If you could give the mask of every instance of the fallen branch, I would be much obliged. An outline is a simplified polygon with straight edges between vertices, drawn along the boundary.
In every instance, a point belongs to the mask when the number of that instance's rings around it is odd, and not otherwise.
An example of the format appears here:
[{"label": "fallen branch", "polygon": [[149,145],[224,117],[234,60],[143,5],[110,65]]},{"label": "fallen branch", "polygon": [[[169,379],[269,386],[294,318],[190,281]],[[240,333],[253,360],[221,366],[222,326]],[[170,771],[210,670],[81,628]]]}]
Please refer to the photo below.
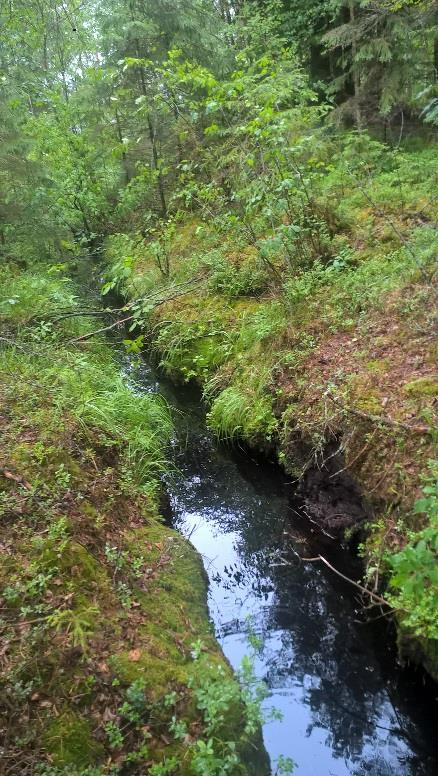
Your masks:
[{"label": "fallen branch", "polygon": [[383,424],[392,427],[401,428],[410,432],[423,434],[428,433],[432,433],[432,428],[428,426],[413,426],[384,416],[376,415],[351,407],[345,406],[339,398],[333,395],[330,391],[326,391],[327,396],[344,411],[375,423]]},{"label": "fallen branch", "polygon": [[84,341],[92,337],[110,330],[127,322],[133,320],[134,315],[130,315],[130,316],[120,319],[113,323],[109,325],[70,340],[68,340],[67,344],[73,344],[79,342]]},{"label": "fallen branch", "polygon": [[17,483],[21,485],[28,490],[33,490],[33,486],[26,480],[21,476],[15,474],[8,469],[4,467],[0,467],[0,472],[4,477]]},{"label": "fallen branch", "polygon": [[301,557],[301,560],[308,562],[322,562],[332,571],[345,581],[359,589],[363,594],[367,595],[380,605],[391,608],[386,600],[345,575],[329,563],[325,557],[320,555],[311,558]]},{"label": "fallen branch", "polygon": [[120,313],[125,308],[102,308],[98,309],[82,308],[64,308],[56,310],[56,309],[51,313],[35,315],[28,319],[28,323],[32,323],[40,321],[58,321],[72,317],[99,317],[111,314]]},{"label": "fallen branch", "polygon": [[[118,320],[107,326],[73,339],[68,340],[67,344],[72,344],[86,340],[98,334],[103,333],[117,327],[118,326],[133,320],[136,318],[136,314],[132,314],[129,316]],[[152,306],[155,308],[167,303],[175,299],[185,295],[191,291],[192,287],[191,286],[188,290],[180,291],[155,302],[151,302]],[[123,307],[124,310],[131,309],[134,303],[132,302]],[[147,302],[149,298],[145,297],[142,301]]]},{"label": "fallen branch", "polygon": [[[172,284],[168,290],[173,291],[179,288],[184,288],[188,286],[198,285],[206,276],[205,272],[199,275],[184,281]],[[123,309],[129,309],[140,302],[145,302],[155,299],[153,298],[163,293],[164,288],[160,287],[155,292],[151,292],[148,296],[138,297],[126,303]],[[175,298],[173,295],[163,300],[166,301]],[[185,291],[184,294],[189,292]]]},{"label": "fallen branch", "polygon": [[57,322],[64,319],[74,317],[102,317],[108,315],[113,315],[122,312],[124,308],[103,308],[100,310],[73,310],[59,313],[55,313],[51,316],[47,316],[44,320],[51,320]]}]

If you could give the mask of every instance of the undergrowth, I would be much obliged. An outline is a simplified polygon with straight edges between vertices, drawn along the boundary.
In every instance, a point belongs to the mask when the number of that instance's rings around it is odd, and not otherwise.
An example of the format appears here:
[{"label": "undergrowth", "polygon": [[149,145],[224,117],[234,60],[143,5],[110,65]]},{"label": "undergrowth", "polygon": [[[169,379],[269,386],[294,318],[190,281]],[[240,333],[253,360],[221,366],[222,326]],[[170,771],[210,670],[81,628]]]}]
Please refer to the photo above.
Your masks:
[{"label": "undergrowth", "polygon": [[165,525],[158,513],[161,475],[168,470],[167,447],[173,432],[169,409],[162,398],[152,395],[135,396],[125,385],[107,344],[94,338],[78,341],[78,337],[92,332],[96,323],[81,315],[77,292],[60,268],[41,265],[26,273],[10,266],[2,270],[7,296],[2,296],[0,352],[2,431],[0,517],[1,537],[0,602],[1,664],[0,721],[7,774],[39,774],[43,776],[102,776],[106,774],[197,774],[248,773],[243,758],[258,742],[256,729],[248,727],[254,714],[245,689],[234,678],[213,637],[206,607],[205,582],[200,558],[183,538]]},{"label": "undergrowth", "polygon": [[[379,518],[370,524],[365,554],[370,571],[376,557],[391,556],[383,571],[365,573],[370,585],[390,584],[390,597],[408,631],[434,642],[435,634],[426,623],[436,614],[436,601],[427,592],[422,605],[404,589],[396,568],[399,552],[412,553],[417,530],[428,530],[428,515],[419,527],[412,511],[434,451],[434,397],[437,393],[433,339],[437,234],[437,157],[435,148],[389,148],[364,132],[342,133],[316,128],[312,118],[283,113],[269,112],[261,119],[263,134],[256,137],[259,118],[246,124],[231,98],[227,108],[239,114],[240,150],[236,152],[226,131],[200,162],[219,183],[204,183],[191,168],[182,174],[173,214],[154,231],[154,256],[147,238],[136,237],[136,256],[131,257],[128,278],[117,269],[123,262],[123,249],[113,262],[120,236],[109,237],[107,275],[129,301],[138,289],[160,284],[162,299],[157,307],[149,296],[148,316],[138,318],[164,368],[173,378],[198,381],[209,405],[208,424],[222,440],[242,440],[261,449],[277,450],[280,462],[298,478],[334,439],[338,440],[346,469],[359,481]],[[161,242],[167,258],[165,274],[157,266],[156,244]],[[256,172],[254,143],[263,148],[265,166]],[[219,172],[224,165],[233,194],[223,192]],[[190,201],[190,214],[180,203]],[[277,143],[280,135],[284,141],[284,152]],[[251,95],[245,110],[251,114]]]}]

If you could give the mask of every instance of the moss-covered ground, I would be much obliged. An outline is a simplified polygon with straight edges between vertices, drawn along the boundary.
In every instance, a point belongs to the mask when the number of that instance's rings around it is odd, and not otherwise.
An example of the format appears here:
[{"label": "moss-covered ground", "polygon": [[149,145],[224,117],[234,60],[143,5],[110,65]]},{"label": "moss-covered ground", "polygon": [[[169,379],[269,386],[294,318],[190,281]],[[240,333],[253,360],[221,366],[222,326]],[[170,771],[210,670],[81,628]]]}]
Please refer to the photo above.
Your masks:
[{"label": "moss-covered ground", "polygon": [[[243,728],[239,689],[213,637],[206,608],[206,581],[200,558],[186,540],[165,525],[158,512],[159,477],[166,467],[166,447],[173,430],[168,408],[158,396],[134,397],[123,384],[107,344],[95,340],[71,342],[94,328],[96,322],[78,315],[79,303],[72,285],[59,267],[44,266],[24,272],[9,264],[2,272],[0,379],[2,448],[0,452],[0,592],[1,672],[0,713],[2,774],[78,775],[168,773],[191,774],[196,743],[203,736],[204,718],[192,694],[197,681],[228,688],[227,722],[216,733],[217,739],[231,737],[238,747]],[[178,737],[171,731],[172,717],[185,727],[186,735]],[[193,660],[193,643],[202,644],[203,662]]]},{"label": "moss-covered ground", "polygon": [[[371,142],[374,156],[353,139],[337,150],[336,165],[326,160],[327,149],[313,152],[324,172],[312,193],[312,208],[325,216],[325,246],[314,253],[313,260],[291,266],[280,247],[268,266],[253,244],[245,244],[241,234],[223,230],[210,218],[180,213],[163,231],[162,244],[170,270],[164,274],[147,242],[129,234],[113,236],[107,244],[108,281],[121,289],[127,298],[146,300],[132,309],[165,371],[175,378],[200,382],[209,405],[209,425],[224,440],[242,439],[254,447],[276,453],[283,466],[298,479],[313,464],[323,467],[326,450],[335,443],[343,470],[352,474],[363,490],[373,516],[366,524],[348,526],[360,531],[368,585],[376,590],[391,581],[397,591],[416,584],[436,589],[430,564],[406,570],[404,578],[396,577],[392,559],[409,546],[415,550],[418,533],[432,523],[430,507],[413,509],[425,484],[433,479],[436,437],[434,429],[437,383],[434,332],[434,277],[438,239],[436,229],[437,158],[434,149],[391,151]],[[398,612],[406,644],[414,635],[428,654],[436,654],[438,601],[433,594],[425,621],[435,620],[435,627],[410,625],[409,612],[403,606]],[[424,660],[435,675],[438,667],[435,660]],[[352,176],[349,165],[358,164]]]}]

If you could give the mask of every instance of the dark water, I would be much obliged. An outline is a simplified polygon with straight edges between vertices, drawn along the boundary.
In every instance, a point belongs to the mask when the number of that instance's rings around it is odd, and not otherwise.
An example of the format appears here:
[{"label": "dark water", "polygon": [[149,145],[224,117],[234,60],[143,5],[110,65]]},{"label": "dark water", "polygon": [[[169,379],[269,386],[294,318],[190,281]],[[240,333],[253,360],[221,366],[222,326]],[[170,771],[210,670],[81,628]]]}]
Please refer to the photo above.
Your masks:
[{"label": "dark water", "polygon": [[176,389],[156,376],[145,363],[135,368],[126,361],[125,374],[135,392],[161,391],[175,409],[180,439],[174,444],[178,471],[167,484],[171,500],[174,525],[187,536],[202,555],[210,581],[209,606],[219,642],[234,668],[248,651],[248,616],[253,630],[264,642],[256,661],[256,674],[266,682],[272,695],[265,703],[283,711],[283,720],[266,723],[262,734],[275,773],[275,760],[280,754],[294,759],[298,776],[431,776],[438,773],[438,753],[436,747],[436,700],[431,689],[422,686],[418,675],[407,674],[397,667],[391,644],[393,636],[385,619],[373,625],[366,624],[354,590],[322,565],[303,562],[297,557],[324,553],[340,568],[346,561],[344,552],[336,556],[334,547],[320,547],[320,540],[304,523],[291,496],[291,488],[277,468],[252,460],[247,453],[229,450],[216,444],[207,430],[199,400],[190,390]]}]

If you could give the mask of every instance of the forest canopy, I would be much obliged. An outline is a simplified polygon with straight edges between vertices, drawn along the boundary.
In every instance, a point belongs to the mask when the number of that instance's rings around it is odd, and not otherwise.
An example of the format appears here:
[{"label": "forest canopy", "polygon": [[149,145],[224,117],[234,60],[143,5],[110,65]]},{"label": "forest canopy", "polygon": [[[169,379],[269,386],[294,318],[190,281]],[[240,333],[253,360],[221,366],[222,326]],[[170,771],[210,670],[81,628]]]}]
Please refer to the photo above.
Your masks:
[{"label": "forest canopy", "polygon": [[[285,120],[300,100],[304,122],[319,122],[324,114],[329,124],[372,129],[381,138],[396,144],[414,123],[434,124],[438,117],[437,86],[436,4],[431,2],[373,2],[369,0],[300,0],[236,3],[205,0],[179,1],[53,2],[49,0],[16,1],[0,5],[1,173],[1,244],[4,255],[18,250],[21,256],[41,245],[57,254],[61,240],[81,238],[92,245],[107,232],[117,231],[140,207],[149,214],[150,224],[176,210],[175,190],[185,186],[189,174],[201,180],[221,145],[238,143],[243,121],[263,122],[262,136],[271,131],[269,110]],[[33,246],[24,246],[31,229]],[[263,102],[272,86],[269,104]]]}]

